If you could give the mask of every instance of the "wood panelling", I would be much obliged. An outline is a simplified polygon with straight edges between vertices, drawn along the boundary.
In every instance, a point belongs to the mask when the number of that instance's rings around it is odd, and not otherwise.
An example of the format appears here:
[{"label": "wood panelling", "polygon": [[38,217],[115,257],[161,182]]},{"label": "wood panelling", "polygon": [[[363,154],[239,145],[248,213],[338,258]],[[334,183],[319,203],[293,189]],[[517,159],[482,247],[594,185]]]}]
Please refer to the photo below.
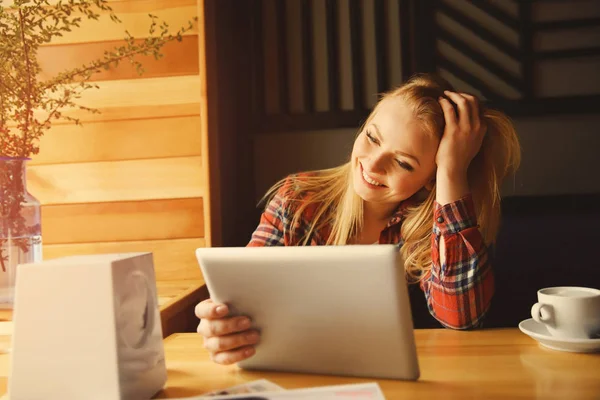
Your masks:
[{"label": "wood panelling", "polygon": [[[197,15],[196,0],[122,0],[120,1],[108,1],[122,23],[114,23],[107,14],[102,12],[98,21],[83,19],[79,28],[64,34],[64,36],[53,39],[52,44],[79,43],[119,40],[125,38],[125,29],[135,38],[141,38],[148,37],[151,20],[148,15],[150,13],[167,22],[174,33],[179,27],[186,26],[193,17]],[[197,35],[197,29],[193,29],[185,35]],[[51,3],[56,3],[56,0],[52,0]]]},{"label": "wood panelling", "polygon": [[[180,42],[171,42],[163,48],[164,57],[158,61],[149,56],[141,58],[146,73],[140,77],[126,60],[116,69],[99,73],[92,78],[100,89],[85,90],[77,101],[79,105],[100,110],[96,115],[76,108],[64,110],[63,114],[81,119],[81,127],[69,121],[55,121],[40,142],[41,152],[33,158],[28,168],[28,189],[42,204],[42,236],[45,259],[71,255],[139,251],[151,251],[154,255],[157,279],[179,280],[186,279],[202,280],[194,252],[196,248],[206,246],[209,242],[205,222],[207,155],[201,117],[201,104],[207,100],[202,94],[199,51],[201,34],[195,26]],[[197,0],[111,0],[110,4],[123,23],[115,24],[104,12],[98,22],[84,20],[79,28],[43,46],[38,53],[43,71],[39,79],[46,80],[67,69],[80,66],[102,56],[104,51],[123,44],[126,30],[138,40],[149,36],[150,13],[167,22],[174,33],[202,11]]]},{"label": "wood panelling", "polygon": [[179,157],[160,159],[121,161],[73,164],[60,164],[33,166],[28,169],[28,177],[29,187],[43,205],[87,203],[157,199],[202,197],[203,193],[202,171],[200,157]]},{"label": "wood panelling", "polygon": [[41,138],[40,152],[28,165],[33,165],[131,160],[167,157],[188,157],[201,155],[200,116],[193,116],[92,122],[77,126],[73,124],[53,126],[51,130]]},{"label": "wood panelling", "polygon": [[[205,100],[200,95],[200,76],[187,76],[108,81],[97,82],[98,89],[93,88],[83,92],[80,99],[77,99],[76,104],[82,106],[97,109],[100,113],[93,113],[73,107],[64,109],[63,114],[80,119],[81,122],[155,118],[182,116],[199,116],[200,102]],[[48,113],[40,111],[34,113],[39,120],[44,120]],[[62,124],[73,124],[73,122],[64,120],[53,121],[53,127]],[[15,123],[8,123],[8,127],[15,128]]]},{"label": "wood panelling", "polygon": [[189,239],[151,240],[139,241],[78,243],[74,244],[48,244],[43,247],[44,258],[49,259],[70,255],[139,252],[152,252],[153,256],[157,280],[169,280],[202,279],[201,273],[195,257],[195,249],[205,246],[205,240],[201,238]]},{"label": "wood panelling", "polygon": [[[103,71],[92,76],[91,81],[131,79],[187,75],[198,75],[198,42],[197,35],[183,37],[181,42],[173,41],[166,44],[161,51],[165,56],[157,61],[153,56],[139,56],[134,58],[143,64],[144,72],[141,77],[132,65],[127,61],[120,63],[118,67]],[[105,51],[110,51],[117,46],[123,46],[123,40],[113,41],[67,44],[41,47],[38,53],[41,70],[40,79],[45,80],[54,76],[63,71],[80,67],[84,63],[103,58]],[[139,44],[142,40],[135,40]]]},{"label": "wood panelling", "polygon": [[77,109],[66,109],[64,114],[77,118],[83,121],[94,121],[115,120],[149,118],[198,115],[200,100],[200,81],[199,76],[189,76],[107,81],[96,82],[100,89],[91,89],[83,92],[77,104],[97,109],[101,112],[97,114]]},{"label": "wood panelling", "polygon": [[150,201],[98,203],[51,206],[44,207],[42,211],[43,238],[44,244],[76,243],[107,242],[185,238],[200,238],[204,236],[203,203],[201,198],[195,199],[174,199]]},{"label": "wood panelling", "polygon": [[[76,110],[72,110],[64,114],[80,119],[84,123],[89,122],[115,120],[120,120],[143,119],[179,116],[193,116],[198,115],[198,103],[185,103],[183,104],[148,105],[140,104],[133,104],[128,107],[118,107],[100,108],[101,114],[94,114],[84,111]],[[89,102],[84,105],[94,104]],[[56,125],[62,124],[59,121]]]},{"label": "wood panelling", "polygon": [[[219,149],[220,137],[220,131],[213,111],[217,106],[219,98],[213,95],[210,109],[208,105],[208,82],[214,79],[214,71],[216,67],[214,53],[209,53],[211,49],[209,42],[214,38],[211,33],[219,23],[211,12],[212,1],[197,0],[198,26],[200,94],[201,100],[199,109],[201,121],[201,133],[203,153],[203,168],[205,180],[214,184],[206,185],[205,194],[204,218],[206,228],[205,237],[207,246],[217,246],[222,244],[221,225],[221,181]],[[216,41],[212,46],[216,46]],[[213,81],[214,86],[217,81]]]}]

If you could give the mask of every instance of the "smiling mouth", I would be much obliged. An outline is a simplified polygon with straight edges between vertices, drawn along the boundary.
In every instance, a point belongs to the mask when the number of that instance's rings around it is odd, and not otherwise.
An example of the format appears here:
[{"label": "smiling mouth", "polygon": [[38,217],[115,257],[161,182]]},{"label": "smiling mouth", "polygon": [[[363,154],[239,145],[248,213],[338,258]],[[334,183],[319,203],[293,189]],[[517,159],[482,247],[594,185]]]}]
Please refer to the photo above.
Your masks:
[{"label": "smiling mouth", "polygon": [[364,181],[370,186],[377,187],[386,187],[386,186],[379,182],[371,178],[364,170],[362,166],[362,164],[360,164],[361,169],[361,173]]}]

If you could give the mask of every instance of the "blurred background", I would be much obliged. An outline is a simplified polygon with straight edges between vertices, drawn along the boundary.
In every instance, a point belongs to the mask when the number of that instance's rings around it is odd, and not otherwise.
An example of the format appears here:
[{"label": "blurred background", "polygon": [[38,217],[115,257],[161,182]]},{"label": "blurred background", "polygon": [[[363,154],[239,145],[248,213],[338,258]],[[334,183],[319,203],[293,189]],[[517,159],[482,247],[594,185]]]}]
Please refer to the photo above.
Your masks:
[{"label": "blurred background", "polygon": [[[493,250],[498,292],[488,324],[513,326],[526,317],[538,287],[573,284],[600,287],[600,262],[594,250],[598,240],[600,187],[598,150],[600,145],[600,0],[115,0],[109,2],[124,24],[116,25],[104,14],[98,22],[85,21],[80,29],[39,50],[44,74],[50,76],[99,56],[122,39],[125,28],[138,40],[148,35],[149,12],[168,22],[175,29],[196,15],[202,18],[179,42],[167,44],[163,60],[143,59],[146,71],[141,77],[127,63],[93,77],[101,90],[86,92],[80,103],[101,110],[100,115],[71,110],[83,123],[82,127],[69,123],[57,124],[42,138],[41,153],[32,160],[28,169],[29,190],[42,202],[44,258],[73,254],[137,251],[153,251],[159,281],[202,279],[193,251],[202,246],[244,246],[258,223],[261,211],[256,203],[273,183],[290,173],[336,166],[346,161],[356,132],[380,94],[400,84],[417,72],[436,71],[461,90],[475,94],[513,117],[524,153],[520,170],[503,184],[503,226]],[[413,301],[418,326],[436,326],[428,317],[422,294],[417,291]]]},{"label": "blurred background", "polygon": [[[498,290],[487,322],[488,326],[513,326],[529,316],[529,308],[535,301],[537,288],[556,285],[578,285],[600,287],[600,264],[594,250],[598,238],[600,183],[597,150],[600,146],[600,1],[591,0],[483,0],[477,1],[455,0],[222,0],[207,3],[207,21],[214,21],[214,32],[207,31],[207,55],[215,58],[214,74],[208,76],[209,124],[218,122],[219,161],[211,165],[211,171],[218,165],[219,183],[221,215],[220,235],[223,245],[244,245],[258,222],[260,211],[253,206],[271,185],[291,172],[337,166],[347,160],[356,131],[381,93],[400,84],[416,72],[435,71],[453,83],[458,90],[479,95],[491,107],[500,108],[513,119],[522,145],[523,157],[520,170],[503,185],[503,226],[492,250]],[[417,326],[437,326],[429,319],[422,294],[415,289],[412,300]]]}]

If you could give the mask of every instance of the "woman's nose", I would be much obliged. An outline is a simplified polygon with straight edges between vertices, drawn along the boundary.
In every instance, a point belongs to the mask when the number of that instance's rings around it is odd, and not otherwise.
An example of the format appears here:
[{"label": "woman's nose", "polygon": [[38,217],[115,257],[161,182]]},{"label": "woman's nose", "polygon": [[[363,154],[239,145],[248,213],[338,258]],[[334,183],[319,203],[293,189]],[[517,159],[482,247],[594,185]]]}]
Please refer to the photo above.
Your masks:
[{"label": "woman's nose", "polygon": [[385,167],[385,157],[383,153],[379,152],[374,154],[373,154],[369,157],[367,165],[367,170],[370,172],[380,172],[384,171]]}]

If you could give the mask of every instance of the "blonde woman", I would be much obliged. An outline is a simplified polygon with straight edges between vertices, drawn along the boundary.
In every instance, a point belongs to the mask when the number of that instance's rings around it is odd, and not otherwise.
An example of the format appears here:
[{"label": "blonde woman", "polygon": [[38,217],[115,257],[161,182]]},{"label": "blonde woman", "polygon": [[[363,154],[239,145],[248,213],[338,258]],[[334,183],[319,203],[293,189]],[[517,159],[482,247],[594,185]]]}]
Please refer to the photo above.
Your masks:
[{"label": "blonde woman", "polygon": [[[517,169],[520,159],[520,149],[516,133],[510,120],[501,112],[484,108],[473,95],[456,92],[444,79],[431,75],[418,75],[400,87],[384,95],[366,121],[355,140],[349,163],[336,168],[291,176],[276,184],[267,194],[268,203],[248,246],[275,246],[369,244],[399,244],[406,263],[407,280],[418,282],[425,295],[430,313],[444,326],[455,329],[477,328],[488,309],[494,290],[494,280],[486,245],[494,241],[500,218],[500,185],[506,174]],[[254,345],[259,341],[259,332],[247,330],[251,321],[245,316],[228,318],[227,305],[214,303],[209,299],[196,306],[196,314],[201,320],[197,331],[205,337],[205,345],[215,362],[225,364],[234,363],[254,355]]]}]

